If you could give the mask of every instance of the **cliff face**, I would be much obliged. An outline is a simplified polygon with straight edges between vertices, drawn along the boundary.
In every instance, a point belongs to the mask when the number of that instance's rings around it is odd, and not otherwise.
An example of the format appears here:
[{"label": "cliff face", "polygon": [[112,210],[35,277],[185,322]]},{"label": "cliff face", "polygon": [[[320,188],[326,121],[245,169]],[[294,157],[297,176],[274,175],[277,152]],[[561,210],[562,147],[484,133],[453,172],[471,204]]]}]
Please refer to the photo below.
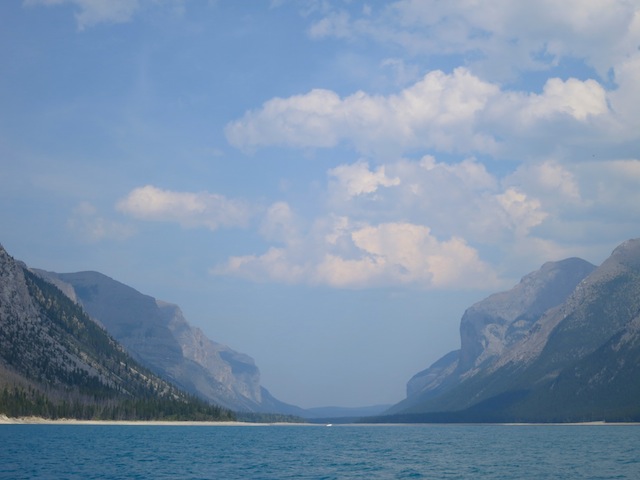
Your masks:
[{"label": "cliff face", "polygon": [[507,291],[494,294],[468,308],[463,315],[460,327],[461,349],[447,354],[428,368],[414,376],[407,384],[407,399],[390,411],[396,412],[413,404],[432,398],[457,385],[464,379],[471,376],[494,363],[513,345],[522,339],[537,320],[549,309],[561,304],[581,281],[596,268],[588,262],[577,258],[571,258],[562,261],[545,263],[540,269],[527,275],[515,286]]},{"label": "cliff face", "polygon": [[[460,377],[433,395],[422,392],[396,406],[392,413],[427,416],[437,414],[440,418],[495,421],[543,421],[640,420],[640,381],[640,239],[622,243],[604,263],[579,282],[559,305],[553,305],[588,268],[571,260],[573,275],[549,275],[549,263],[540,270],[546,274],[525,277],[515,296],[499,294],[477,304],[465,322],[467,331],[480,332],[465,345],[472,346],[465,357],[461,351],[457,368]],[[554,301],[546,302],[550,296],[522,294],[527,291],[557,293]],[[560,288],[550,278],[561,279]],[[489,339],[494,340],[499,348],[492,347]],[[500,320],[489,322],[484,321],[487,317]],[[543,288],[528,289],[533,284]]]},{"label": "cliff face", "polygon": [[258,410],[262,402],[262,395],[260,385],[260,372],[254,361],[250,356],[235,351],[225,345],[217,343],[211,340],[199,329],[189,325],[179,307],[158,300],[157,304],[161,314],[167,321],[167,327],[180,346],[184,358],[202,367],[218,382],[227,387],[230,396],[258,404]]},{"label": "cliff face", "polygon": [[463,375],[470,375],[477,369],[485,367],[497,359],[510,347],[522,339],[537,320],[548,310],[563,303],[579,283],[597,267],[579,258],[571,258],[562,261],[545,263],[540,269],[523,277],[520,283],[508,291],[492,295],[469,308],[463,315],[460,328],[461,348],[457,370]]},{"label": "cliff face", "polygon": [[[54,286],[29,271],[23,263],[16,262],[0,245],[0,411],[12,415],[68,416],[98,418],[105,414],[110,418],[138,418],[142,415],[161,415],[178,406],[185,411],[189,405],[195,409],[203,407],[191,402],[188,396],[140,365],[99,325],[90,318],[85,311]],[[209,409],[206,414],[222,415],[220,411]]]},{"label": "cliff face", "polygon": [[252,358],[207,338],[202,331],[189,325],[178,306],[158,300],[97,272],[83,272],[63,274],[37,271],[45,278],[61,286],[86,309],[89,314],[99,322],[138,360],[159,375],[191,393],[217,404],[239,411],[262,412],[274,405],[263,405],[263,391],[260,385],[260,373]]}]

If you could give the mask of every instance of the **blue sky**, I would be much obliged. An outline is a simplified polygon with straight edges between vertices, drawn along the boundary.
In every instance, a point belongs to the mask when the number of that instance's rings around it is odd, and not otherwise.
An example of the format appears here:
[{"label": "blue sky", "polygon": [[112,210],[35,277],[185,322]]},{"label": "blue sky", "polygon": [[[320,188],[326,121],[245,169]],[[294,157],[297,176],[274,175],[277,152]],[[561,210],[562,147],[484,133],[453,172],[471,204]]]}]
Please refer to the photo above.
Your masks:
[{"label": "blue sky", "polygon": [[361,2],[342,0],[13,0],[0,3],[0,241],[11,254],[29,265],[61,272],[97,270],[160,299],[179,304],[189,321],[213,339],[255,358],[264,384],[278,399],[305,407],[325,405],[352,406],[400,401],[408,378],[459,345],[458,325],[465,308],[489,294],[509,287],[546,261],[578,256],[598,264],[623,240],[638,236],[640,202],[640,3],[626,0],[584,0],[521,2],[490,0]]}]

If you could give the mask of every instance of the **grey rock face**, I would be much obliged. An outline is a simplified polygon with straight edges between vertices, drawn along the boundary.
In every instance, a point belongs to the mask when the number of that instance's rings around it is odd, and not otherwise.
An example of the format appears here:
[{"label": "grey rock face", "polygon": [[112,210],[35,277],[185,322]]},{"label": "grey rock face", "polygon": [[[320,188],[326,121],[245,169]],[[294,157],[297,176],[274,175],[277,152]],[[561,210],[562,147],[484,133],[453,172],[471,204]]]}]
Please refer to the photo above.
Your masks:
[{"label": "grey rock face", "polygon": [[253,359],[246,354],[238,353],[227,346],[212,341],[199,329],[189,325],[178,306],[157,300],[158,308],[167,322],[167,326],[180,346],[184,357],[205,369],[218,382],[226,386],[230,391],[229,395],[260,404],[262,400],[260,385],[260,373]]},{"label": "grey rock face", "polygon": [[84,272],[64,274],[37,271],[39,275],[64,287],[83,307],[93,317],[138,360],[156,373],[189,392],[215,403],[235,410],[259,412],[263,410],[259,371],[254,362],[249,356],[237,352],[226,346],[212,341],[200,330],[189,325],[179,307],[153,298],[97,272]]},{"label": "grey rock face", "polygon": [[0,246],[0,322],[4,322],[8,323],[10,319],[31,319],[35,320],[38,316],[38,313],[29,294],[23,271],[15,260]]},{"label": "grey rock face", "polygon": [[463,315],[460,328],[461,346],[458,370],[461,374],[486,366],[499,357],[512,345],[522,339],[544,312],[564,302],[582,280],[597,267],[579,258],[571,258],[562,261],[545,263],[540,269],[523,277],[520,283],[508,291],[494,294],[470,307]]},{"label": "grey rock face", "polygon": [[425,391],[435,391],[445,383],[447,379],[453,375],[457,368],[460,355],[460,349],[449,353],[442,357],[426,369],[418,373],[411,378],[407,384],[407,397],[411,397],[419,394]]},{"label": "grey rock face", "polygon": [[458,385],[462,381],[498,361],[504,353],[526,336],[531,327],[548,309],[560,305],[584,278],[597,267],[579,258],[570,258],[556,262],[547,262],[538,270],[523,277],[521,281],[510,290],[494,294],[475,304],[465,311],[460,324],[461,349],[447,354],[428,368],[414,376],[407,384],[407,399],[392,408],[390,412],[396,412],[422,401],[435,397]]},{"label": "grey rock face", "polygon": [[538,358],[546,348],[563,339],[563,357],[573,355],[575,359],[598,347],[606,339],[625,326],[630,317],[640,312],[640,298],[632,293],[638,286],[640,269],[640,239],[631,239],[619,245],[605,262],[580,283],[562,305],[557,308],[548,310],[537,322],[525,338],[504,353],[491,370],[496,370],[505,365],[522,363],[529,364]]},{"label": "grey rock face", "polygon": [[124,349],[81,309],[58,289],[34,275],[20,262],[15,261],[0,245],[0,387],[17,388],[28,391],[22,399],[25,408],[28,403],[27,398],[36,392],[52,405],[63,401],[87,404],[95,400],[94,395],[98,392],[101,399],[123,395],[132,398],[154,395],[158,397],[180,395],[175,388],[143,368],[125,353]]},{"label": "grey rock face", "polygon": [[[493,295],[470,308],[463,318],[469,337],[463,346],[457,371],[446,378],[447,388],[429,391],[429,385],[393,408],[390,412],[469,421],[589,421],[605,419],[615,421],[640,421],[640,383],[638,379],[640,360],[640,238],[622,243],[603,264],[595,269],[571,258],[569,270],[557,271],[568,264],[547,264],[539,271],[525,277],[521,283],[509,292]],[[435,364],[419,376],[427,378],[437,373]],[[578,277],[591,270],[580,282]],[[575,288],[566,293],[576,281]]]}]

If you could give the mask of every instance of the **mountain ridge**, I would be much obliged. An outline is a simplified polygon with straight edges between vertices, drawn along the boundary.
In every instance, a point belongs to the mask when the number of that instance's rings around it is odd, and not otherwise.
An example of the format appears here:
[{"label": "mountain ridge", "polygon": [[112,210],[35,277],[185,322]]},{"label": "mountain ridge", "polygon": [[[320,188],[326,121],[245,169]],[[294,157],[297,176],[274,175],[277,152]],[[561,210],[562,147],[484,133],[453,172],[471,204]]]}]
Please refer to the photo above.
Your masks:
[{"label": "mountain ridge", "polygon": [[176,419],[233,419],[231,412],[193,398],[157,376],[139,364],[97,323],[55,286],[29,271],[23,263],[16,261],[0,246],[0,411],[11,416],[34,415],[57,417],[124,419],[171,418]]},{"label": "mountain ridge", "polygon": [[269,413],[300,414],[302,410],[273,398],[260,384],[260,372],[251,356],[237,352],[225,345],[212,341],[199,329],[190,325],[185,318],[179,306],[142,293],[127,285],[99,272],[89,271],[70,273],[60,273],[34,270],[45,279],[63,287],[70,297],[82,305],[89,314],[109,331],[137,359],[157,374],[190,393],[206,400],[237,411]]},{"label": "mountain ridge", "polygon": [[414,396],[411,402],[406,399],[386,412],[392,417],[425,421],[559,421],[590,421],[606,419],[612,421],[640,421],[640,383],[637,379],[640,356],[640,239],[631,239],[619,245],[604,262],[581,280],[561,304],[551,307],[531,323],[530,329],[491,362],[469,371],[455,383],[431,395]]},{"label": "mountain ridge", "polygon": [[522,277],[519,283],[507,291],[495,293],[469,307],[464,313],[460,322],[461,349],[450,352],[410,379],[407,385],[407,398],[391,408],[388,413],[396,413],[413,405],[437,396],[455,387],[464,380],[497,361],[509,347],[522,339],[526,333],[545,311],[560,304],[582,280],[597,267],[588,262],[574,257],[554,262],[546,262],[537,270]]}]

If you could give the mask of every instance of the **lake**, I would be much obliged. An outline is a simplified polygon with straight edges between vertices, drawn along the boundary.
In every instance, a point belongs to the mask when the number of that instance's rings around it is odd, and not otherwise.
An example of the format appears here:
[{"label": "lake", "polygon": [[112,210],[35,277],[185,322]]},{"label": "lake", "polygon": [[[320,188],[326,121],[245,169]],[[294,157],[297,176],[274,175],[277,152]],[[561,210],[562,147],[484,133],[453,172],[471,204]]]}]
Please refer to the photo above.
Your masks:
[{"label": "lake", "polygon": [[0,425],[0,478],[17,479],[347,479],[640,479],[640,428],[636,426],[610,425],[419,425],[335,426],[149,426],[95,425]]}]

